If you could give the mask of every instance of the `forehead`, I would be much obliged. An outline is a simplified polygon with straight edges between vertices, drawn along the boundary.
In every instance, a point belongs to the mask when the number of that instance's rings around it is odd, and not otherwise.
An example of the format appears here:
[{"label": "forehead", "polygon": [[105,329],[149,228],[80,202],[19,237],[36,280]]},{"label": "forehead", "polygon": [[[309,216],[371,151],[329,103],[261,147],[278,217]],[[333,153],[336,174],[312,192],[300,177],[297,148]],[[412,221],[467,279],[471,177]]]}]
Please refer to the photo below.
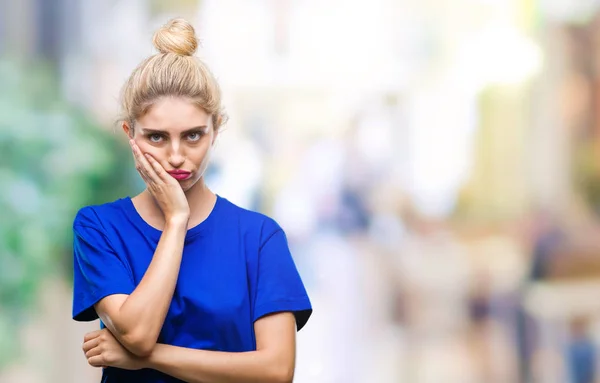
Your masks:
[{"label": "forehead", "polygon": [[167,131],[174,133],[199,126],[209,126],[211,121],[210,115],[190,101],[183,98],[178,98],[171,97],[158,100],[149,110],[149,111],[137,121],[142,129],[147,129]]}]

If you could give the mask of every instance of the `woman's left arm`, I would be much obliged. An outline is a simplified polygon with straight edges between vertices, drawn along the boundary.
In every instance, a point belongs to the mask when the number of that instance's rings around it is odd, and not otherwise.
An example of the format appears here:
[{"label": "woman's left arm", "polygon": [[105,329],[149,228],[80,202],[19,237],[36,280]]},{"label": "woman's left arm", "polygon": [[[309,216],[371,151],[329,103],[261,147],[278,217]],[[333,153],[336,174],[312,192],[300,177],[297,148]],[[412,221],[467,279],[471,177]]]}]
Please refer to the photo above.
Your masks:
[{"label": "woman's left arm", "polygon": [[189,349],[167,345],[158,344],[148,359],[147,366],[190,383],[211,383],[215,382],[248,383],[260,382],[291,383],[293,379],[295,364],[295,344],[296,322],[293,314],[288,312],[275,314],[261,318],[254,323],[255,330],[257,350],[248,352],[234,353]]},{"label": "woman's left arm", "polygon": [[[295,366],[295,346],[296,323],[294,315],[290,311],[266,316],[257,320],[254,324],[257,350],[246,352],[223,352],[192,349],[162,344],[157,344],[148,358],[129,360],[124,361],[124,353],[111,351],[108,360],[92,350],[87,351],[90,355],[96,354],[89,364],[100,366],[110,366],[129,369],[148,368],[154,369],[189,383],[214,383],[218,382],[245,383],[291,383],[293,379]],[[120,347],[113,342],[112,347]],[[111,347],[104,347],[105,351]]]}]

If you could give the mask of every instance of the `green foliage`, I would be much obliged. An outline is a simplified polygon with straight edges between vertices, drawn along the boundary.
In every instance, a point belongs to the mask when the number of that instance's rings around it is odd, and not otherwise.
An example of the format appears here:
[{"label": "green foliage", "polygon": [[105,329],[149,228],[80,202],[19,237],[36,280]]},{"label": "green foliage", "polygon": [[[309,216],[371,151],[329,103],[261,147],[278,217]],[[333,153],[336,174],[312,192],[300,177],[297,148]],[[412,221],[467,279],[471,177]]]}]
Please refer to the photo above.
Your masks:
[{"label": "green foliage", "polygon": [[131,189],[132,172],[130,151],[123,140],[110,129],[103,129],[92,121],[81,111],[67,104],[61,99],[59,90],[51,69],[42,65],[28,66],[18,62],[0,61],[0,305],[0,369],[18,353],[17,331],[27,318],[36,315],[35,299],[44,278],[54,275],[71,276],[72,221],[78,209],[85,205],[105,202],[126,195]]}]

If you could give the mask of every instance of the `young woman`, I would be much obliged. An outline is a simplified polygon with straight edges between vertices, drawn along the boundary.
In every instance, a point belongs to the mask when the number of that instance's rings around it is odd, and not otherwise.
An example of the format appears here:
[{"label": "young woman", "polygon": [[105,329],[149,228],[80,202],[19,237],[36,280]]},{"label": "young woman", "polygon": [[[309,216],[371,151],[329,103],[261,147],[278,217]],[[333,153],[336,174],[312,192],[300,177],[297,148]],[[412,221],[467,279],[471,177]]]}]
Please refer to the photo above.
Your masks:
[{"label": "young woman", "polygon": [[136,68],[125,85],[122,94],[123,119],[122,126],[131,146],[137,169],[148,187],[140,194],[102,205],[81,208],[74,221],[74,279],[73,318],[78,321],[101,319],[101,330],[85,335],[83,350],[90,365],[104,368],[102,382],[112,383],[121,382],[292,382],[295,363],[295,333],[305,325],[312,312],[311,304],[290,253],[284,232],[275,221],[261,214],[242,209],[208,189],[203,179],[218,132],[225,119],[219,86],[205,64],[193,55],[198,45],[193,27],[184,20],[174,19],[156,32],[153,42],[159,53],[148,58]]}]

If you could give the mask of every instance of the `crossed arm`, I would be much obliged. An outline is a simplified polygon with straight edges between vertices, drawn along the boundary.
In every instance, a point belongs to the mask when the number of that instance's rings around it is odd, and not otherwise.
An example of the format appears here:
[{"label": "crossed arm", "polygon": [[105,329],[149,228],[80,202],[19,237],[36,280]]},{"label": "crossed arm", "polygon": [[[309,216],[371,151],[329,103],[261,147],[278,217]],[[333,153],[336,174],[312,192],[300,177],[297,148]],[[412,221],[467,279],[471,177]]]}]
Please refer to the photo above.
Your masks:
[{"label": "crossed arm", "polygon": [[97,367],[108,366],[134,370],[144,368],[152,368],[190,383],[214,383],[218,382],[233,383],[251,383],[258,382],[287,383],[292,382],[295,368],[295,338],[296,328],[295,319],[292,313],[286,312],[265,316],[254,323],[257,345],[257,351],[237,353],[198,350],[160,344],[156,344],[150,355],[143,357],[137,356],[125,349],[107,329],[87,334],[83,348],[90,365]]}]

